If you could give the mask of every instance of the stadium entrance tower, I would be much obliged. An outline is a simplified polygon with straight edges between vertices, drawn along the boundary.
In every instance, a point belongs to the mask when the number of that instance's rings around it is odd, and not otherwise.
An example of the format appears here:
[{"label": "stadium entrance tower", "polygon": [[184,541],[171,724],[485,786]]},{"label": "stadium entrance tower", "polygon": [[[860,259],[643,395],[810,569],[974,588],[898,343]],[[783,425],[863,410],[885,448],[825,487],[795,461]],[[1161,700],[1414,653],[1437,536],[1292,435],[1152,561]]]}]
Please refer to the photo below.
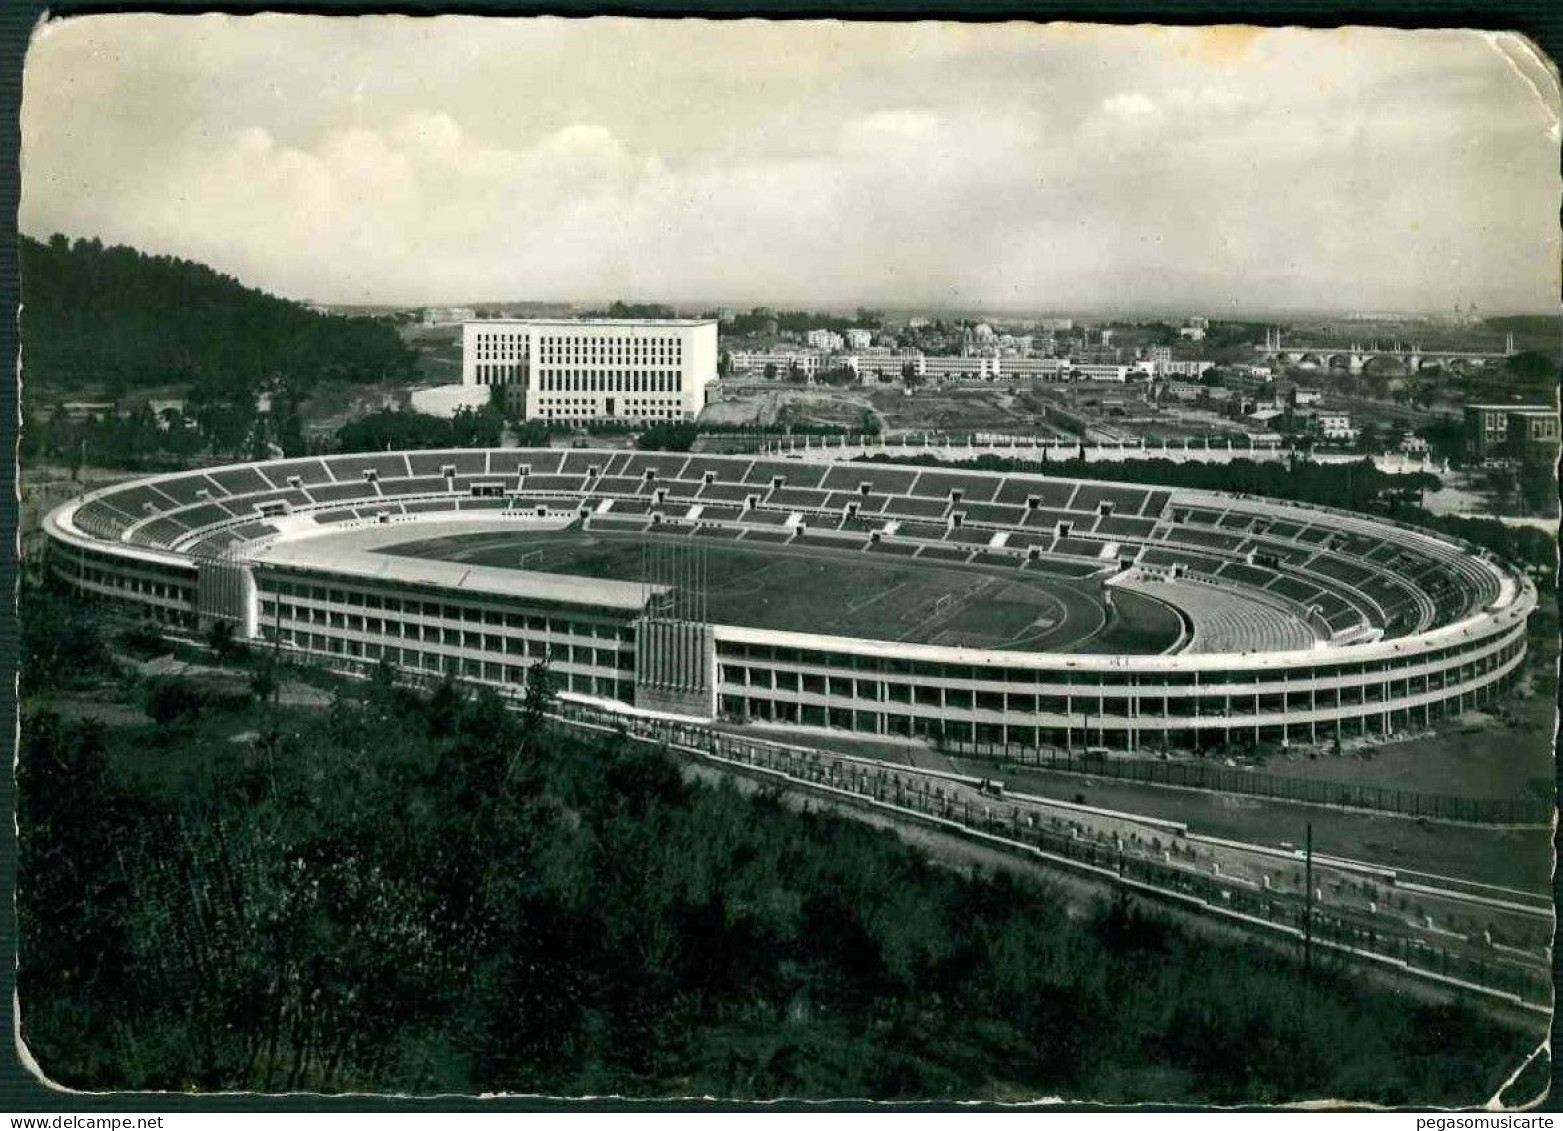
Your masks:
[{"label": "stadium entrance tower", "polygon": [[708,617],[706,587],[708,558],[705,544],[682,544],[652,539],[642,544],[641,577],[648,587],[646,611],[636,625],[634,706],[647,710],[710,719],[715,717],[717,690],[714,633]]}]

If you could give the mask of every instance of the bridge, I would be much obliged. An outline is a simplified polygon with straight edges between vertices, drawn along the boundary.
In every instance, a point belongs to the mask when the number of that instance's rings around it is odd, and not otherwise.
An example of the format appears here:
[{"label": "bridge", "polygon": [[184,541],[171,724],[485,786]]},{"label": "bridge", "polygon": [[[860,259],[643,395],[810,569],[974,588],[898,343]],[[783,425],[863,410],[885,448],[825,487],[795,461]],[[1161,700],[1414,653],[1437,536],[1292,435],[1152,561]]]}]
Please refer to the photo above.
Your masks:
[{"label": "bridge", "polygon": [[1267,330],[1265,345],[1256,348],[1264,358],[1299,365],[1311,362],[1321,369],[1344,368],[1355,374],[1363,372],[1370,362],[1380,359],[1392,359],[1414,374],[1426,365],[1454,362],[1481,365],[1503,360],[1515,354],[1514,336],[1509,332],[1503,351],[1444,349],[1427,349],[1416,343],[1354,344],[1344,347],[1337,344],[1302,344],[1284,341],[1280,329]]}]

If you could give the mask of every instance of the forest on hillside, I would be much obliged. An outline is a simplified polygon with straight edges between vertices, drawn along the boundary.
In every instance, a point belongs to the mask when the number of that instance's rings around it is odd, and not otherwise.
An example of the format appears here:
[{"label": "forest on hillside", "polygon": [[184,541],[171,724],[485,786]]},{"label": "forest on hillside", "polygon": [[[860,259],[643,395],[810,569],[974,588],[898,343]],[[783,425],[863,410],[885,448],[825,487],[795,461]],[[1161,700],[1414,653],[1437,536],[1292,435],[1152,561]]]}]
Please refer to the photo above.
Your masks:
[{"label": "forest on hillside", "polygon": [[55,234],[46,243],[23,236],[19,247],[25,378],[44,394],[84,389],[115,397],[139,388],[176,385],[226,390],[242,387],[252,393],[278,382],[306,386],[320,379],[371,381],[410,374],[412,357],[393,327],[376,321],[316,312],[298,303],[266,294],[199,263]]},{"label": "forest on hillside", "polygon": [[549,676],[534,668],[523,710],[449,682],[418,692],[389,678],[316,683],[332,696],[328,708],[278,705],[271,653],[245,654],[230,640],[213,643],[243,675],[216,691],[167,680],[124,690],[143,699],[146,722],[115,700],[112,726],[56,710],[50,697],[110,687],[108,652],[152,643],[109,633],[63,595],[38,592],[24,604],[25,704],[18,777],[21,1035],[47,1075],[64,1086],[99,1089],[535,1092],[569,1095],[1023,1099],[1047,1095],[1174,1102],[1267,1102],[1319,1097],[1424,1104],[1477,1104],[1492,1094],[1533,1041],[1467,1008],[1417,1003],[1320,965],[1307,974],[1297,955],[1177,925],[1125,898],[1081,907],[1047,883],[938,865],[886,831],[788,803],[782,794],[690,780],[667,751],[611,734],[584,735],[547,721]]}]

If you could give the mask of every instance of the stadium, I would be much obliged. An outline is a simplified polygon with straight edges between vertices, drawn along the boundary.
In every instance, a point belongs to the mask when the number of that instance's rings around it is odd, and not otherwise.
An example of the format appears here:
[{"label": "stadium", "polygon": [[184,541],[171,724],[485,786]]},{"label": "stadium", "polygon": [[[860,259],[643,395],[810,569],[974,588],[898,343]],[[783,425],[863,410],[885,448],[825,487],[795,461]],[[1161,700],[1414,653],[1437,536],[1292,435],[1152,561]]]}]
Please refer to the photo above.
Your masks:
[{"label": "stadium", "polygon": [[149,477],[95,491],[46,516],[50,570],[85,595],[120,603],[178,633],[229,621],[238,636],[349,671],[388,662],[406,671],[520,689],[531,666],[547,658],[561,696],[611,709],[1002,746],[1172,751],[1266,742],[1305,744],[1424,728],[1500,695],[1521,666],[1535,589],[1525,576],[1477,547],[1363,515],[1252,497],[1042,476],[880,464],[610,450],[503,449],[374,453],[259,462]]}]

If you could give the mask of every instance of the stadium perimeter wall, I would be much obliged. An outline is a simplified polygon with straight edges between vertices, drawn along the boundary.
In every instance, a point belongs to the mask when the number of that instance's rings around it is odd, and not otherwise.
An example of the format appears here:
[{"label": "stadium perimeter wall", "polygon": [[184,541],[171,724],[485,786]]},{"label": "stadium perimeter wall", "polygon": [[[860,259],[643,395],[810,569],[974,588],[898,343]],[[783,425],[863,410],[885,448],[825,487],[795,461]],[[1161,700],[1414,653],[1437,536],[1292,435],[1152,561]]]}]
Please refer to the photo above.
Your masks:
[{"label": "stadium perimeter wall", "polygon": [[[1422,727],[1492,700],[1510,683],[1524,661],[1526,620],[1535,603],[1534,587],[1519,573],[1483,559],[1500,581],[1498,599],[1458,620],[1400,638],[1273,653],[1129,656],[1027,653],[860,639],[717,624],[696,632],[651,628],[650,587],[431,561],[406,561],[371,553],[331,552],[330,527],[317,529],[313,517],[330,502],[287,506],[268,537],[231,543],[221,555],[146,545],[87,532],[73,520],[90,496],[58,508],[46,518],[51,569],[66,585],[185,632],[218,618],[232,620],[241,636],[349,670],[387,661],[407,670],[505,686],[524,684],[530,667],[547,657],[565,695],[604,705],[842,729],[859,733],[1078,750],[1097,748],[1194,748],[1252,741],[1308,743]],[[531,494],[523,478],[504,504],[519,516],[573,521],[593,509],[596,492]],[[1468,554],[1455,544],[1363,517],[1306,508],[1321,530],[1335,523],[1362,536]],[[1156,521],[1213,500],[1261,508],[1260,502],[1174,491]],[[234,527],[255,517],[230,504],[214,527]],[[736,483],[749,457],[699,457],[708,470],[731,458]],[[448,523],[452,513],[435,509],[425,516]],[[420,515],[406,514],[397,520],[415,527]],[[274,464],[238,465],[261,473]]]}]

